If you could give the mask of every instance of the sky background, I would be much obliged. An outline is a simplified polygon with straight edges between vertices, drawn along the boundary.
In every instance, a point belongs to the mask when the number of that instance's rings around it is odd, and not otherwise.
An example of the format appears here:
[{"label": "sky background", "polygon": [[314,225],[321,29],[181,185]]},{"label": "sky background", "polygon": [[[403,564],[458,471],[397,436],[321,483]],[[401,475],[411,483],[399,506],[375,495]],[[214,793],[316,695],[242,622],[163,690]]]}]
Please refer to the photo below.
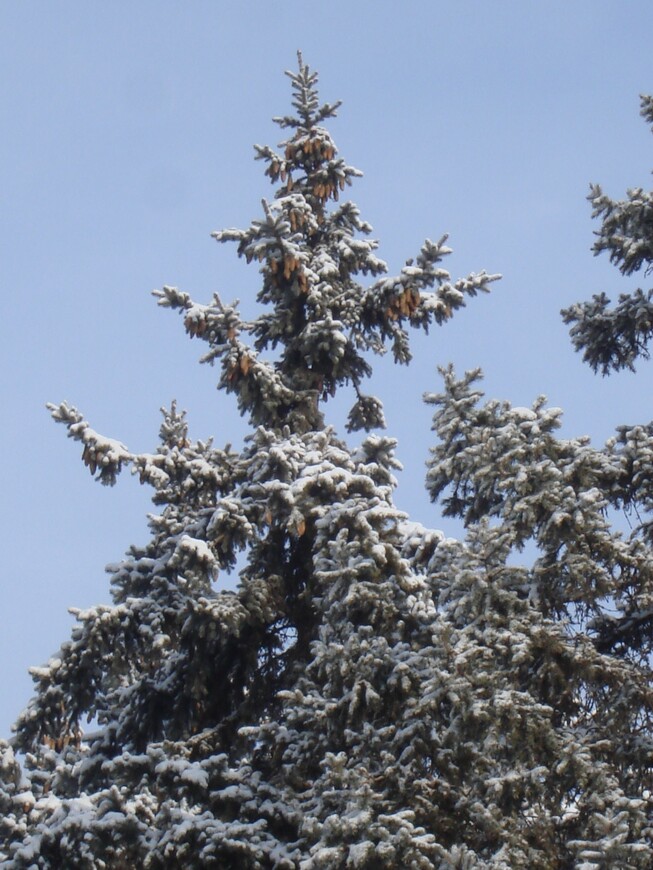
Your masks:
[{"label": "sky background", "polygon": [[[225,301],[240,298],[246,311],[258,290],[258,270],[237,260],[234,247],[216,245],[209,232],[229,226],[243,227],[261,215],[260,199],[273,191],[253,157],[253,143],[276,145],[284,136],[270,119],[289,110],[290,88],[282,70],[296,67],[296,49],[319,74],[322,99],[344,103],[330,128],[343,157],[366,174],[350,191],[380,241],[379,254],[395,273],[424,241],[448,232],[454,252],[446,264],[455,278],[482,269],[504,275],[491,294],[474,301],[449,324],[414,342],[414,364],[408,369],[379,364],[372,390],[385,401],[389,434],[397,437],[403,466],[396,502],[416,520],[453,533],[423,492],[424,464],[431,442],[430,413],[420,396],[440,387],[436,367],[452,360],[460,371],[482,366],[487,395],[527,406],[541,393],[565,409],[564,436],[588,435],[600,446],[618,425],[653,419],[653,364],[606,379],[593,375],[571,348],[559,309],[604,289],[612,298],[638,285],[590,253],[594,227],[586,198],[589,182],[600,182],[611,196],[621,197],[627,187],[650,186],[652,134],[639,116],[639,93],[653,91],[653,5],[650,0],[549,2],[440,0],[293,2],[28,2],[0,4],[0,67],[2,71],[0,162],[0,269],[4,301],[0,324],[2,410],[0,481],[2,597],[0,735],[4,737],[32,691],[27,668],[45,661],[71,633],[70,608],[110,601],[105,563],[119,560],[129,544],[146,542],[149,492],[125,474],[112,489],[95,484],[80,460],[80,451],[49,418],[44,403],[68,400],[80,409],[96,430],[142,452],[156,448],[161,406],[175,398],[188,412],[193,436],[238,444],[246,430],[231,399],[216,392],[217,370],[196,364],[203,347],[186,339],[179,316],[157,307],[150,290],[172,283],[204,303],[217,290]],[[331,420],[341,428],[345,405],[333,404]]]}]

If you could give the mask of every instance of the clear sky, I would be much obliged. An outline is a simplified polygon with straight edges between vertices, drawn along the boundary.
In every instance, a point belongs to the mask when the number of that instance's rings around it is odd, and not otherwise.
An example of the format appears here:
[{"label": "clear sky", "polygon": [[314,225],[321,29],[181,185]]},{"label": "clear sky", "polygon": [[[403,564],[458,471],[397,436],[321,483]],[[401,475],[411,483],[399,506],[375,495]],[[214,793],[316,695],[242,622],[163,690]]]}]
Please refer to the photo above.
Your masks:
[{"label": "clear sky", "polygon": [[289,84],[282,71],[296,64],[296,49],[320,75],[322,97],[344,103],[331,128],[343,157],[366,174],[350,192],[380,240],[380,254],[396,272],[427,238],[449,233],[454,252],[448,264],[455,277],[484,268],[504,275],[490,296],[476,300],[454,322],[415,343],[415,362],[409,370],[381,366],[375,384],[405,465],[396,501],[424,524],[449,529],[423,493],[424,461],[428,452],[430,413],[419,397],[440,385],[435,367],[452,360],[460,370],[483,366],[488,395],[526,406],[541,392],[565,411],[565,435],[589,434],[600,445],[618,425],[652,419],[653,363],[605,380],[593,375],[571,348],[558,309],[604,289],[612,298],[638,284],[621,278],[605,258],[593,258],[588,183],[599,182],[615,197],[629,186],[649,186],[653,139],[639,115],[639,92],[653,92],[653,5],[650,0],[525,2],[521,0],[265,2],[29,2],[0,4],[0,66],[2,70],[0,161],[0,265],[4,303],[0,320],[2,365],[1,491],[2,587],[0,735],[8,735],[11,723],[31,694],[27,667],[44,662],[71,633],[68,609],[109,601],[105,563],[119,560],[130,543],[145,543],[149,494],[127,475],[111,490],[93,482],[64,430],[51,422],[43,405],[65,399],[81,409],[95,429],[143,452],[155,448],[161,407],[173,398],[188,411],[193,436],[237,443],[245,431],[230,399],[215,392],[217,371],[196,364],[202,348],[185,337],[179,317],[157,307],[149,292],[167,282],[206,302],[214,291],[249,306],[257,289],[257,270],[236,260],[235,250],[210,240],[211,230],[244,225],[261,214],[260,198],[273,192],[253,158],[253,143],[275,145],[283,136],[270,119],[289,110]]}]

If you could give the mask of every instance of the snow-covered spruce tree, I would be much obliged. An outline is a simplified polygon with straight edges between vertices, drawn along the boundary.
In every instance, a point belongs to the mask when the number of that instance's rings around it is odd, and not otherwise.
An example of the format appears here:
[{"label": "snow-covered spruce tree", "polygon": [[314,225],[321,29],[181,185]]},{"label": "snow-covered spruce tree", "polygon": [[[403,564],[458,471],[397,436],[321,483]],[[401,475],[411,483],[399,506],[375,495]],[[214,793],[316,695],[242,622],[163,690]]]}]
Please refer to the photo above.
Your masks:
[{"label": "snow-covered spruce tree", "polygon": [[[185,418],[173,407],[165,412],[157,452],[139,455],[95,433],[75,409],[61,404],[52,413],[83,446],[83,461],[107,484],[127,465],[152,486],[161,514],[152,519],[152,541],[112,569],[113,605],[77,613],[78,627],[54,659],[34,673],[38,692],[18,723],[13,747],[26,755],[22,773],[9,746],[1,747],[2,867],[444,868],[648,868],[653,848],[651,824],[651,552],[645,533],[623,541],[605,519],[608,505],[648,504],[649,429],[628,430],[603,450],[555,436],[561,414],[538,400],[531,410],[483,400],[474,374],[443,369],[444,391],[431,397],[438,440],[429,463],[427,487],[448,515],[462,517],[469,531],[460,543],[408,520],[393,506],[394,441],[373,433],[352,448],[323,423],[324,400],[349,382],[355,389],[349,429],[373,430],[383,424],[381,403],[361,392],[370,356],[390,345],[398,362],[409,362],[407,327],[441,323],[492,279],[483,273],[452,284],[441,265],[445,244],[426,243],[416,261],[389,280],[355,206],[333,202],[357,173],[341,161],[323,124],[338,108],[317,101],[315,76],[301,63],[293,79],[295,116],[278,120],[291,133],[281,152],[256,148],[278,190],[249,229],[215,234],[237,243],[240,255],[260,262],[262,315],[248,324],[217,298],[204,307],[171,287],[158,293],[160,304],[180,309],[188,332],[209,344],[204,359],[222,365],[221,383],[256,427],[240,454],[189,440]],[[239,551],[244,563],[237,592],[220,591],[219,570],[234,566]],[[518,563],[527,543],[538,554],[529,568]],[[83,716],[97,719],[92,734],[82,734]]]},{"label": "snow-covered spruce tree", "polygon": [[[111,484],[127,465],[152,487],[160,514],[151,519],[152,541],[111,568],[113,604],[79,611],[73,636],[45,666],[33,670],[37,694],[18,722],[14,748],[24,753],[28,791],[8,755],[2,801],[22,795],[15,824],[3,826],[3,854],[11,867],[238,867],[295,866],[318,850],[321,862],[368,861],[369,846],[391,863],[432,852],[434,835],[420,830],[404,793],[412,788],[386,726],[395,729],[413,689],[411,657],[429,647],[434,613],[428,586],[402,555],[401,515],[392,504],[393,441],[371,434],[353,451],[323,421],[323,402],[346,383],[354,387],[349,429],[370,431],[383,425],[382,403],[362,391],[371,353],[381,353],[389,346],[400,364],[410,361],[407,328],[443,323],[493,279],[484,273],[452,283],[441,262],[449,248],[429,240],[396,277],[390,278],[355,204],[336,202],[359,172],[342,161],[324,124],[338,105],[319,105],[315,77],[302,62],[292,77],[295,115],[277,120],[289,134],[279,153],[266,146],[255,149],[277,191],[248,229],[215,233],[217,241],[236,241],[239,255],[260,264],[262,314],[243,323],[235,304],[195,304],[187,294],[167,286],[157,294],[160,305],[181,311],[187,332],[208,344],[204,360],[221,365],[220,387],[234,396],[254,427],[242,453],[190,441],[186,421],[174,406],[165,411],[157,451],[142,455],[96,433],[77,410],[63,403],[51,411],[83,447],[83,461],[102,483]],[[219,571],[234,567],[239,554],[245,563],[237,592],[220,591]],[[335,839],[339,846],[333,856],[319,844]],[[329,834],[336,818],[347,830]],[[92,734],[81,731],[88,718],[94,721]]]}]

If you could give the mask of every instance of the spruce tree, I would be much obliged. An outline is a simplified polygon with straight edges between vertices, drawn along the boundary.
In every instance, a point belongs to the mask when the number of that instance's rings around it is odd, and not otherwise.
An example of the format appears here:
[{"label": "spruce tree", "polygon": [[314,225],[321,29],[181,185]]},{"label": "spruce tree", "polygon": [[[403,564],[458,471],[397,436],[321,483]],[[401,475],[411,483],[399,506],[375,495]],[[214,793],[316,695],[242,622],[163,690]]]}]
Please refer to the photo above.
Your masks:
[{"label": "spruce tree", "polygon": [[[355,204],[337,200],[360,173],[342,161],[325,126],[340,104],[319,104],[316,78],[300,59],[292,82],[294,115],[276,119],[289,136],[279,149],[255,146],[276,191],[247,229],[216,232],[218,242],[236,242],[238,255],[260,264],[260,314],[249,322],[217,296],[204,306],[172,286],[156,293],[160,305],[180,311],[188,334],[208,344],[203,360],[220,366],[220,383],[252,425],[242,451],[190,439],[186,418],[174,405],[164,410],[157,451],[138,454],[94,431],[78,410],[64,403],[50,409],[82,448],[84,462],[101,483],[112,484],[126,466],[153,488],[152,540],[111,568],[113,604],[78,611],[73,635],[45,667],[33,669],[37,693],[17,724],[12,744],[0,743],[0,867],[104,868],[493,868],[650,868],[653,846],[651,645],[653,637],[653,565],[649,527],[651,426],[625,428],[603,449],[557,436],[561,412],[538,399],[529,410],[482,398],[479,373],[442,368],[443,388],[432,396],[436,442],[428,464],[427,489],[446,515],[460,517],[467,531],[460,542],[410,520],[393,505],[396,442],[384,435],[382,402],[363,391],[373,355],[391,349],[396,363],[410,363],[409,328],[442,324],[496,277],[484,272],[453,282],[442,265],[447,241],[425,242],[417,258],[390,279]],[[346,440],[324,421],[328,399],[354,388]],[[637,505],[644,518],[628,539],[610,527],[608,508]],[[220,572],[241,566],[237,590],[221,590]]]}]

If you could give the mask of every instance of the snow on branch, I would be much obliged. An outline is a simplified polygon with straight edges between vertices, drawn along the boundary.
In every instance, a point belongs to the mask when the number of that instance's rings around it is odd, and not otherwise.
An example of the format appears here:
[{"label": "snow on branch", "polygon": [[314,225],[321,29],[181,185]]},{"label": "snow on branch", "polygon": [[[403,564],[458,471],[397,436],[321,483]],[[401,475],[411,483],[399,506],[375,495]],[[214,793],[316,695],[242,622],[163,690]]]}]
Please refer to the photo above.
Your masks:
[{"label": "snow on branch", "polygon": [[77,409],[63,402],[59,405],[49,404],[47,406],[54,420],[65,424],[68,429],[68,436],[76,440],[81,441],[84,446],[82,456],[83,461],[93,475],[97,474],[97,479],[106,486],[115,484],[117,475],[121,470],[123,464],[131,462],[133,457],[126,447],[119,441],[102,436],[93,430]]}]

